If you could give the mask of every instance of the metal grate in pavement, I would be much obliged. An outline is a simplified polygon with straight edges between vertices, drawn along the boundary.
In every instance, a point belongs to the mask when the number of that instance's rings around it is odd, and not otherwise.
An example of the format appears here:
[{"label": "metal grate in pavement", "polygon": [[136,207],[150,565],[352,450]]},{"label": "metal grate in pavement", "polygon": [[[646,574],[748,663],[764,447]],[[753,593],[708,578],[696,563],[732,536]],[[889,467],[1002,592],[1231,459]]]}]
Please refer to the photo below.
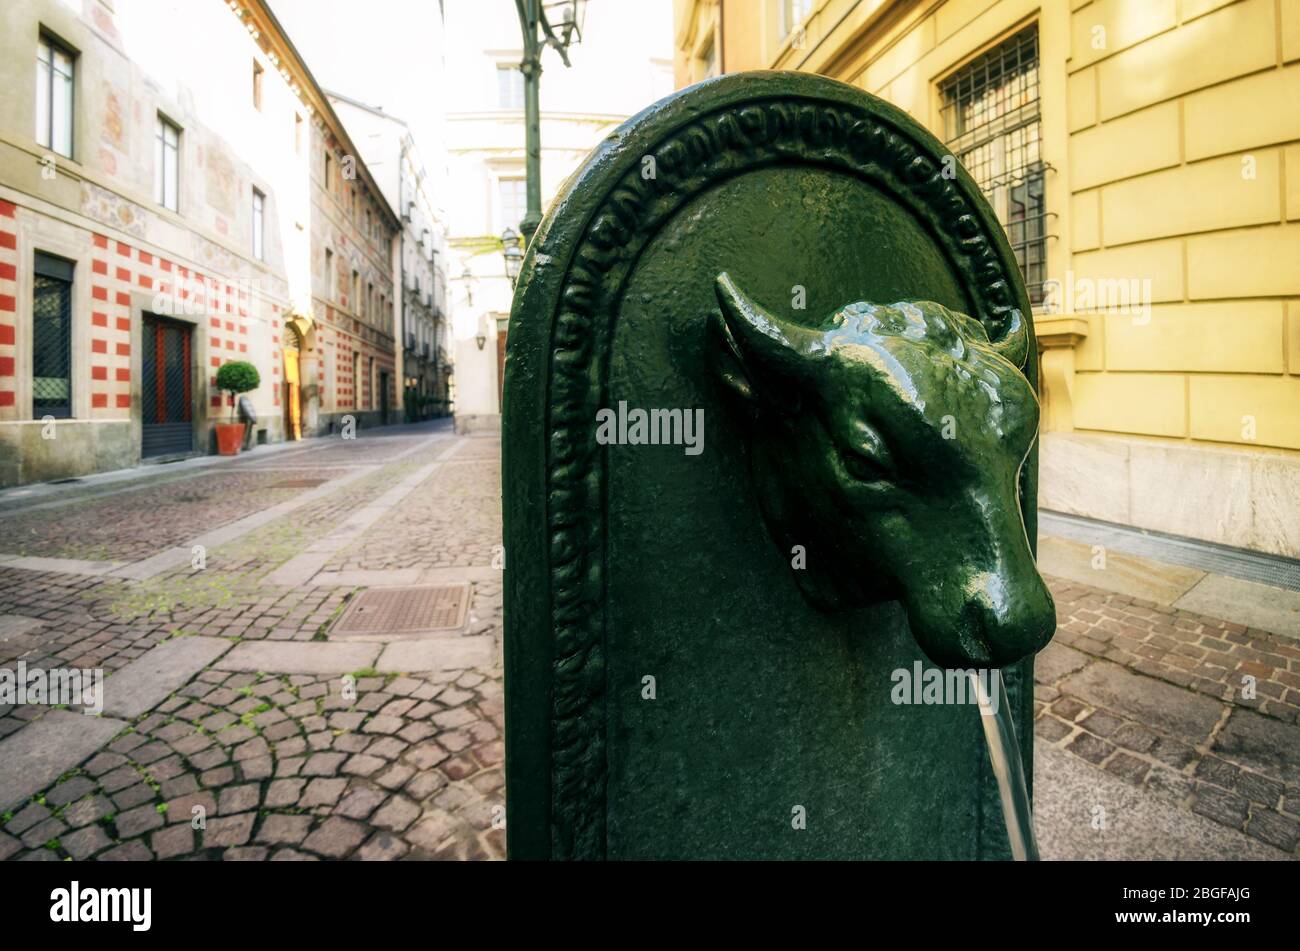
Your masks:
[{"label": "metal grate in pavement", "polygon": [[291,479],[285,480],[272,484],[269,488],[316,488],[330,480],[322,478],[301,478],[299,479]]},{"label": "metal grate in pavement", "polygon": [[1052,535],[1090,544],[1102,545],[1113,550],[1293,591],[1300,591],[1300,561],[1237,548],[1044,510],[1040,510],[1038,524],[1040,534]]},{"label": "metal grate in pavement", "polygon": [[334,635],[372,635],[411,634],[459,629],[464,625],[468,609],[470,590],[469,583],[458,584],[371,588],[359,594],[337,621],[330,633]]}]

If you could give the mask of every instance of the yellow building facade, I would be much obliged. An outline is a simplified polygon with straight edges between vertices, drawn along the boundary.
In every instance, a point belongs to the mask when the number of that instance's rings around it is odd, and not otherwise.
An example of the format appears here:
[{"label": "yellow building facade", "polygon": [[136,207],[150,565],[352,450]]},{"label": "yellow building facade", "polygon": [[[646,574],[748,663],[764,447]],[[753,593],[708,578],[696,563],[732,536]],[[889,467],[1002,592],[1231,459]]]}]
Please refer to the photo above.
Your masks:
[{"label": "yellow building facade", "polygon": [[981,185],[1006,227],[1035,305],[1044,391],[1040,502],[1045,509],[1294,558],[1300,557],[1300,0],[677,0],[675,77],[679,88],[718,73],[764,68],[812,71],[858,86],[901,107],[934,133]]}]

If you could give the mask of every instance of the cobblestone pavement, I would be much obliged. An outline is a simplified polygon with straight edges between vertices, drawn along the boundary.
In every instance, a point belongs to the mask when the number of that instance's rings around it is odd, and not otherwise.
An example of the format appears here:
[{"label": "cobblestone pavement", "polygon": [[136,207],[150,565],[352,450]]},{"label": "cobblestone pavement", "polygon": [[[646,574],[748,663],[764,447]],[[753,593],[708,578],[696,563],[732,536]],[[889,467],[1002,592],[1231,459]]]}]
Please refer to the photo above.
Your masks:
[{"label": "cobblestone pavement", "polygon": [[441,492],[413,499],[390,513],[363,535],[354,546],[335,557],[326,568],[330,570],[383,570],[419,567],[462,567],[491,564],[501,542],[499,514],[489,503],[499,489],[499,462],[491,458],[475,458],[462,451],[447,467],[440,481]]},{"label": "cobblestone pavement", "polygon": [[[252,454],[179,478],[149,471],[111,491],[93,484],[0,516],[0,553],[134,562],[307,492],[318,492],[304,504],[205,551],[203,566],[177,565],[141,580],[0,566],[0,666],[99,667],[129,683],[133,663],[184,638],[200,638],[229,652],[180,676],[173,690],[122,716],[117,735],[17,801],[0,803],[0,858],[19,860],[96,859],[305,859],[498,858],[504,856],[500,576],[490,570],[500,545],[499,439],[456,436],[445,425],[394,428],[353,441],[322,438],[279,453]],[[1190,815],[1204,817],[1287,857],[1300,843],[1300,642],[1067,581],[1051,579],[1061,629],[1038,663],[1036,742]],[[350,643],[331,639],[330,626],[361,589],[352,584],[271,584],[267,575],[346,525],[354,513],[382,504],[389,510],[324,562],[322,579],[333,573],[465,569],[473,587],[468,621],[453,637],[491,636],[495,664],[419,671],[315,670],[311,650]],[[242,644],[274,641],[304,658],[282,670],[242,671],[228,660]],[[49,707],[0,707],[0,742],[20,740]],[[401,500],[381,502],[397,483],[436,463],[434,471]],[[1255,698],[1243,696],[1243,676],[1254,678]],[[437,464],[454,440],[456,452]]]},{"label": "cobblestone pavement", "polygon": [[[342,678],[207,671],[114,739],[107,747],[10,815],[0,833],[0,853],[41,860],[62,858],[142,859],[188,857],[239,859],[395,858],[486,858],[504,855],[504,832],[491,826],[502,801],[501,684],[490,672],[445,671],[436,675],[362,677],[355,682],[355,699],[343,696]],[[203,815],[203,829],[192,828],[195,815]]]},{"label": "cobblestone pavement", "polygon": [[1300,641],[1068,581],[1049,579],[1057,605],[1059,627],[1053,642],[1039,657],[1036,669],[1036,744],[1055,746],[1136,787],[1167,798],[1177,806],[1277,848],[1277,857],[1296,856],[1300,840],[1300,728],[1296,722],[1300,699]]},{"label": "cobblestone pavement", "polygon": [[27,513],[16,512],[0,518],[3,551],[14,554],[93,560],[138,560],[192,537],[290,497],[296,490],[276,487],[288,477],[282,472],[235,472],[218,470],[171,483],[164,488],[146,487]]},{"label": "cobblestone pavement", "polygon": [[[504,855],[501,667],[382,673],[369,668],[331,674],[229,671],[218,659],[145,713],[132,717],[109,743],[23,802],[0,803],[0,859],[301,859],[498,858]],[[95,486],[9,518],[25,526],[23,552],[0,540],[0,552],[133,561],[270,506],[305,488],[268,489],[281,481],[331,479],[353,472],[360,477],[207,553],[202,570],[183,565],[142,581],[0,567],[0,618],[35,619],[35,628],[0,635],[0,665],[100,667],[120,672],[159,644],[194,635],[237,643],[261,640],[292,641],[310,648],[328,640],[328,627],[359,589],[346,586],[273,586],[265,576],[441,453],[454,438],[467,464],[436,471],[403,501],[436,527],[433,540],[408,527],[406,511],[394,511],[382,524],[403,527],[390,541],[394,555],[419,536],[418,553],[402,552],[402,566],[488,568],[500,538],[499,439],[453,436],[446,425],[403,428],[359,440],[324,439],[262,460],[253,452],[220,469],[189,478],[149,481],[148,487],[104,493]],[[470,617],[461,636],[490,634],[500,656],[501,583],[494,575],[473,582]],[[103,549],[69,547],[85,525],[122,523],[118,508],[141,521],[119,548],[107,530]],[[49,708],[0,706],[0,737],[18,735]],[[220,504],[189,500],[203,482],[221,483]],[[372,532],[358,540],[372,563],[387,566]],[[138,497],[147,496],[169,519],[152,520]],[[473,527],[464,540],[453,531],[457,522]],[[223,496],[236,482],[250,490]],[[104,687],[110,702],[114,696],[112,675]]]}]

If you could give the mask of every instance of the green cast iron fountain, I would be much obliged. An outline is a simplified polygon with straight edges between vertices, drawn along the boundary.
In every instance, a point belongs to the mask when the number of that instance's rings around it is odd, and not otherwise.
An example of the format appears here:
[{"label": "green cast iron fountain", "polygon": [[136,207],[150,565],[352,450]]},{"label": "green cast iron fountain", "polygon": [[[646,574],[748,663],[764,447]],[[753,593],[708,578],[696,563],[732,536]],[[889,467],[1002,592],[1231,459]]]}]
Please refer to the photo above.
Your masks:
[{"label": "green cast iron fountain", "polygon": [[[601,145],[561,190],[527,252],[509,325],[503,422],[506,570],[507,838],[512,858],[1033,858],[1028,791],[1031,749],[1016,750],[1015,735],[1030,736],[1032,658],[1054,631],[1054,605],[1034,565],[1037,424],[1036,361],[1029,303],[1003,232],[975,185],[933,137],[898,110],[852,87],[807,74],[743,73],[688,88],[631,119]],[[994,670],[977,692],[902,703],[890,684],[901,670]]]}]

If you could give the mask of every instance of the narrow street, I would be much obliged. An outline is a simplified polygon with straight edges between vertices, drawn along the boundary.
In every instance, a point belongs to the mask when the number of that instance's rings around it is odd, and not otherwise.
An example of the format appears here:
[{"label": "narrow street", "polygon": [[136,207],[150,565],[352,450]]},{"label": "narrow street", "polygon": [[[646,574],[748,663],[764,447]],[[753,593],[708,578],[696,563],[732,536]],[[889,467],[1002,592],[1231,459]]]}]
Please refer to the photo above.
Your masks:
[{"label": "narrow street", "polygon": [[[353,440],[323,437],[283,450],[257,451],[217,465],[146,467],[121,480],[97,477],[3,505],[0,565],[0,664],[103,669],[109,675],[100,718],[38,705],[0,707],[0,754],[7,766],[0,784],[0,857],[138,859],[186,856],[237,859],[502,857],[501,582],[491,560],[500,535],[498,439],[453,436],[447,422],[394,428]],[[416,584],[436,593],[443,629],[403,632],[401,610],[347,627],[344,614],[363,590]]]},{"label": "narrow street", "polygon": [[[0,859],[152,859],[502,858],[504,851],[500,565],[499,438],[456,435],[444,421],[317,439],[222,460],[215,456],[0,494],[0,666],[102,668],[108,676],[101,717],[35,704],[0,707]],[[1039,660],[1035,795],[1044,857],[1285,858],[1300,843],[1300,741],[1294,684],[1300,653],[1291,639],[1070,579],[1069,543],[1052,539],[1045,559],[1062,626]],[[1118,557],[1100,582],[1170,575],[1169,566]],[[1258,678],[1258,700],[1234,699],[1238,664]],[[367,592],[400,599],[351,611]],[[443,626],[419,630],[404,622],[417,614]],[[433,600],[401,601],[407,588]]]}]

